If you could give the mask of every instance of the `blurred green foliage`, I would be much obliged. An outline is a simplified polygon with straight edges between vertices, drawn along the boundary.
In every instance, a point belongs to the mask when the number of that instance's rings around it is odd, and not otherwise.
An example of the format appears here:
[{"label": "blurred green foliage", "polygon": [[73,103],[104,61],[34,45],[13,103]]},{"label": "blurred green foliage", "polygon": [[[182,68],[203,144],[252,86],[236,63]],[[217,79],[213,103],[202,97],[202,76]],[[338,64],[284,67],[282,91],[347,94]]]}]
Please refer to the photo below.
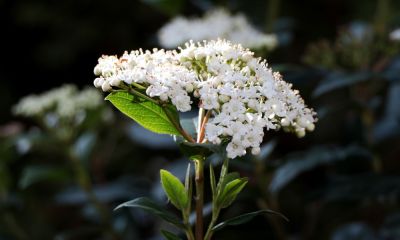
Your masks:
[{"label": "blurred green foliage", "polygon": [[[112,122],[103,122],[92,113],[92,122],[74,133],[70,141],[64,142],[31,119],[15,118],[8,109],[22,96],[32,92],[41,92],[66,82],[82,85],[90,84],[93,78],[92,69],[101,54],[120,53],[128,49],[157,47],[155,33],[169,18],[179,14],[188,15],[199,14],[215,5],[223,5],[235,12],[243,11],[259,29],[273,28],[283,45],[266,57],[274,69],[279,69],[286,80],[291,82],[299,89],[309,105],[316,108],[319,118],[315,132],[301,141],[283,133],[267,133],[261,156],[255,157],[247,156],[231,163],[233,169],[249,179],[248,186],[233,207],[221,212],[221,222],[244,212],[268,208],[282,213],[289,218],[289,222],[266,215],[257,216],[248,224],[228,228],[215,235],[216,239],[390,239],[400,239],[400,106],[400,45],[387,37],[390,31],[400,27],[400,3],[392,0],[320,1],[246,1],[235,0],[221,1],[159,1],[153,0],[112,2],[106,1],[0,1],[3,30],[6,64],[1,64],[2,80],[0,84],[1,108],[6,109],[0,118],[0,239],[163,239],[158,233],[161,228],[171,231],[169,226],[139,210],[111,210],[119,204],[142,195],[158,200],[158,204],[165,205],[166,201],[160,182],[159,171],[161,167],[184,179],[188,160],[178,153],[178,148],[168,136],[156,136],[131,123],[125,116],[115,113]],[[81,174],[88,177],[80,185],[70,153],[79,160]],[[96,208],[98,203],[109,218],[105,224]],[[221,163],[218,156],[212,155],[208,158],[211,164],[217,165]],[[91,184],[91,194],[85,193],[85,184]],[[276,12],[272,13],[268,10],[272,5]]]}]

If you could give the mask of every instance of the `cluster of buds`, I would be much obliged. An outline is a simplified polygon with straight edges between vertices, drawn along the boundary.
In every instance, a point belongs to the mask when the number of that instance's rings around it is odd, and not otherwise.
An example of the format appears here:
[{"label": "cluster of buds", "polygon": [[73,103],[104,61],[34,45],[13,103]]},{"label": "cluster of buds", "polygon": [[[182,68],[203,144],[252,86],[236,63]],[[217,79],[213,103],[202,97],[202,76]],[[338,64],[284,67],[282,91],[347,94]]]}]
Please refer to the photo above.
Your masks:
[{"label": "cluster of buds", "polygon": [[246,47],[253,49],[258,49],[265,48],[271,50],[275,48],[278,44],[278,40],[276,34],[267,34],[259,31],[250,24],[244,15],[240,14],[232,15],[227,11],[223,9],[213,9],[208,12],[201,18],[187,18],[179,16],[173,19],[159,30],[158,37],[161,46],[168,48],[174,48],[190,40],[198,41],[207,40],[215,40],[220,37],[224,38],[234,43],[239,43]]},{"label": "cluster of buds", "polygon": [[97,76],[93,84],[104,91],[132,88],[145,89],[148,96],[162,102],[169,102],[176,106],[177,110],[182,112],[191,111],[194,100],[198,99],[201,108],[205,109],[209,117],[208,121],[205,125],[205,134],[204,141],[219,144],[223,142],[228,142],[227,149],[228,157],[233,158],[244,155],[249,148],[254,155],[259,153],[265,130],[277,130],[281,128],[296,133],[298,137],[303,137],[307,131],[313,131],[316,120],[314,111],[306,106],[298,91],[292,89],[292,85],[284,81],[279,73],[272,72],[264,59],[254,57],[254,53],[240,45],[224,40],[217,40],[199,43],[187,42],[184,47],[173,51],[158,50],[148,51],[141,50],[123,54],[120,58],[113,56],[102,56],[94,71]]}]

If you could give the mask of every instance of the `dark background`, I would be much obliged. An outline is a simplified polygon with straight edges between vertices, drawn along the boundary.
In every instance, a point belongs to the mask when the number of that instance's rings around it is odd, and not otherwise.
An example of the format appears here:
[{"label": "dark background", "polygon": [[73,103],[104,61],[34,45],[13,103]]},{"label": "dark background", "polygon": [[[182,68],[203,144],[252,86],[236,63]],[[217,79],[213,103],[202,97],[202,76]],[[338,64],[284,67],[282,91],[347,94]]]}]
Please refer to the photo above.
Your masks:
[{"label": "dark background", "polygon": [[[1,85],[2,105],[7,109],[10,105],[16,102],[20,97],[33,92],[40,92],[67,82],[75,83],[81,86],[91,84],[93,78],[92,69],[95,65],[98,57],[104,54],[120,54],[126,50],[157,47],[156,33],[174,14],[199,15],[205,10],[214,5],[224,5],[235,12],[244,12],[259,29],[267,29],[266,21],[268,1],[255,0],[250,3],[246,1],[186,1],[182,0],[164,1],[134,1],[91,1],[87,0],[79,1],[33,1],[24,0],[13,1],[1,0],[0,5],[1,9],[2,39],[2,51],[5,57],[2,64]],[[372,21],[374,16],[375,1],[351,1],[325,0],[291,1],[287,0],[280,3],[279,17],[288,17],[293,23],[294,41],[279,54],[275,54],[268,59],[270,63],[294,62],[298,63],[308,43],[323,38],[333,38],[339,28],[353,20]],[[2,122],[11,119],[8,110],[6,116],[1,118]],[[152,3],[161,2],[161,8]],[[399,5],[396,1],[392,1],[392,5]]]},{"label": "dark background", "polygon": [[[264,150],[269,148],[273,151],[256,158],[249,156],[233,161],[231,168],[250,178],[249,184],[234,205],[220,216],[223,220],[247,211],[269,208],[283,213],[290,219],[288,223],[272,217],[259,217],[245,225],[225,229],[214,239],[334,239],[391,240],[400,239],[400,87],[400,65],[398,45],[386,39],[390,31],[400,27],[400,1],[378,0],[309,0],[305,1],[291,0],[248,1],[234,0],[208,1],[160,0],[88,1],[56,1],[0,0],[0,32],[2,56],[0,67],[0,134],[0,224],[0,239],[111,239],[81,191],[71,179],[60,177],[55,173],[48,178],[42,176],[28,187],[21,187],[21,179],[26,179],[26,169],[37,166],[55,166],[68,168],[64,154],[57,151],[60,146],[45,134],[39,140],[38,148],[22,155],[18,150],[20,140],[28,139],[33,142],[30,130],[37,127],[32,119],[12,116],[11,107],[27,94],[43,92],[66,83],[73,83],[81,87],[93,84],[93,69],[102,54],[119,55],[126,50],[158,47],[156,32],[170,19],[177,15],[198,16],[214,6],[224,6],[234,13],[243,12],[258,29],[277,33],[283,43],[277,49],[265,55],[269,63],[300,91],[308,104],[317,110],[319,119],[314,132],[301,139],[282,132],[266,134]],[[119,203],[144,195],[166,202],[160,189],[158,173],[160,168],[165,168],[182,177],[188,163],[169,137],[150,134],[115,111],[115,122],[110,126],[91,129],[97,138],[85,165],[99,198],[111,215],[112,224],[122,239],[161,239],[158,230],[167,226],[155,218],[138,210],[110,212]],[[340,34],[357,22],[368,24],[377,37],[337,44]],[[366,65],[346,62],[353,54],[376,51]],[[318,44],[311,61],[304,59],[311,55],[309,46],[322,40],[328,41],[332,46],[327,49]],[[7,129],[15,124],[19,127],[16,134],[9,134]],[[332,65],[326,65],[325,61],[331,53],[335,57]],[[395,50],[392,54],[386,49],[393,46]]]}]

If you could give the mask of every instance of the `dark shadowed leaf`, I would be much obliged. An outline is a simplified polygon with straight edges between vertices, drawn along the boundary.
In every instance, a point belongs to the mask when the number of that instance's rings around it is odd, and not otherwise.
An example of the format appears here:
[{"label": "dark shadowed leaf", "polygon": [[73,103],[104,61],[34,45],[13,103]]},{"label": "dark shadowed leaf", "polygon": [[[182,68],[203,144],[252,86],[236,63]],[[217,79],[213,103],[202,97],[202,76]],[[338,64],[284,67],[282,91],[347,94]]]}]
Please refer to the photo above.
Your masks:
[{"label": "dark shadowed leaf", "polygon": [[225,227],[230,226],[234,226],[246,223],[253,219],[255,217],[262,214],[273,214],[278,216],[286,220],[287,221],[289,221],[285,216],[280,213],[270,210],[260,210],[258,211],[252,212],[241,215],[230,219],[220,223],[213,227],[213,229],[212,229],[214,232],[222,229]]},{"label": "dark shadowed leaf", "polygon": [[319,146],[307,151],[299,153],[294,153],[287,157],[285,163],[276,170],[269,187],[270,191],[274,193],[278,192],[292,180],[300,174],[317,166],[331,164],[337,161],[344,160],[347,158],[355,156],[360,156],[369,159],[371,158],[371,153],[365,149],[361,147],[357,146],[349,146],[344,148],[324,146]]},{"label": "dark shadowed leaf", "polygon": [[91,132],[87,132],[78,137],[73,147],[74,154],[81,160],[86,160],[90,155],[92,151],[96,141],[97,135]]},{"label": "dark shadowed leaf", "polygon": [[179,145],[179,147],[183,153],[187,156],[191,156],[198,155],[200,154],[204,156],[208,156],[214,153],[221,155],[225,154],[225,146],[223,145],[216,145],[208,143],[201,143],[203,144],[186,142],[176,139],[176,141]]},{"label": "dark shadowed leaf", "polygon": [[174,215],[170,213],[156,203],[150,199],[145,197],[141,197],[121,204],[114,209],[115,210],[125,207],[139,208],[151,213],[160,217],[164,220],[180,228],[184,228],[184,226],[182,222]]},{"label": "dark shadowed leaf", "polygon": [[337,89],[353,85],[360,82],[369,80],[375,76],[377,76],[376,74],[369,72],[359,72],[352,74],[348,74],[341,72],[333,72],[324,79],[316,88],[313,93],[313,97],[318,97],[324,94]]},{"label": "dark shadowed leaf", "polygon": [[44,181],[48,181],[52,182],[59,181],[64,181],[69,179],[70,178],[70,174],[67,170],[67,169],[59,167],[41,166],[29,166],[24,169],[22,176],[19,182],[19,187],[23,189],[27,188],[33,184]]},{"label": "dark shadowed leaf", "polygon": [[259,155],[255,156],[256,159],[260,161],[266,161],[266,160],[271,154],[275,148],[277,143],[278,142],[274,139],[273,139],[268,142],[262,145],[261,147],[261,151]]},{"label": "dark shadowed leaf", "polygon": [[164,236],[166,240],[183,240],[180,238],[176,235],[175,234],[165,230],[161,230],[162,235]]},{"label": "dark shadowed leaf", "polygon": [[322,191],[324,195],[324,199],[327,201],[359,201],[365,199],[371,199],[383,201],[387,200],[389,201],[400,198],[400,176],[384,176],[369,174],[364,174],[362,175],[347,177],[338,177],[332,180],[330,184],[324,187]]},{"label": "dark shadowed leaf", "polygon": [[385,140],[391,137],[394,137],[400,135],[400,109],[399,105],[400,99],[400,83],[396,82],[391,84],[389,90],[388,94],[385,108],[385,112],[381,120],[374,125],[373,134],[374,141],[377,142]]},{"label": "dark shadowed leaf", "polygon": [[141,0],[142,2],[147,4],[157,9],[162,12],[171,16],[173,16],[181,12],[185,2],[184,0]]}]

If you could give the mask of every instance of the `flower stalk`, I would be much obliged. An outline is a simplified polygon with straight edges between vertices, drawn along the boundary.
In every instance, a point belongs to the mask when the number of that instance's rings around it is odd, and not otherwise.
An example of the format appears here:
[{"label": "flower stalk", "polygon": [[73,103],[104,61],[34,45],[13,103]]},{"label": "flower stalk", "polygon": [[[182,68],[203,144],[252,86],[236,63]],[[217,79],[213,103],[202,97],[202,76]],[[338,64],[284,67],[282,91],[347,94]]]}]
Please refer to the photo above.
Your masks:
[{"label": "flower stalk", "polygon": [[204,158],[203,156],[199,156],[194,160],[195,162],[195,175],[196,197],[196,216],[195,235],[195,239],[198,240],[203,240],[203,216],[204,194]]}]

